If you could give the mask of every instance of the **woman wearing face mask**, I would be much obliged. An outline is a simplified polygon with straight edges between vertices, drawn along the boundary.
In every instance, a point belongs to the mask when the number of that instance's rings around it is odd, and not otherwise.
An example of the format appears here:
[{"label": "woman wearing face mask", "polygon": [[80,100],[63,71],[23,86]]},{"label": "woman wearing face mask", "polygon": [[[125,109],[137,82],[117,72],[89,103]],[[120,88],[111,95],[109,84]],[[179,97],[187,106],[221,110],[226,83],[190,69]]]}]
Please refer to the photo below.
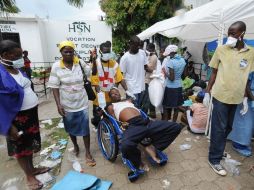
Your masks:
[{"label": "woman wearing face mask", "polygon": [[[108,43],[102,43],[100,46],[99,55],[95,63],[93,63],[93,70],[91,78],[91,82],[93,86],[94,86],[97,93],[102,92],[106,93],[105,94],[106,103],[110,103],[111,101],[109,94],[108,94],[111,88],[117,85],[118,86],[120,82],[122,86],[126,92],[127,93],[128,93],[126,84],[118,64],[113,58],[113,54],[111,54],[111,48]],[[99,107],[98,97],[94,100],[93,105],[93,116],[92,123],[95,127],[95,131],[97,128],[97,126],[100,120]]]},{"label": "woman wearing face mask", "polygon": [[162,119],[165,120],[170,120],[171,118],[172,109],[174,110],[173,117],[173,122],[176,122],[178,115],[178,107],[183,104],[182,87],[182,85],[181,76],[184,70],[186,63],[184,59],[177,54],[178,47],[175,45],[169,45],[166,49],[163,56],[167,56],[171,58],[169,59],[165,59],[167,60],[163,68],[164,73],[166,77],[166,87],[165,89],[163,103],[162,102],[163,108],[163,115]]},{"label": "woman wearing face mask", "polygon": [[33,165],[33,153],[40,151],[41,145],[41,141],[39,129],[39,124],[37,108],[38,104],[38,98],[31,88],[31,82],[27,77],[20,69],[25,64],[22,55],[22,50],[19,44],[9,40],[0,41],[0,90],[0,113],[1,117],[0,124],[0,134],[7,137],[8,154],[15,157],[26,175],[27,183],[31,190],[42,188],[43,184],[35,178],[35,175],[41,174],[49,171],[49,168],[35,168]]}]

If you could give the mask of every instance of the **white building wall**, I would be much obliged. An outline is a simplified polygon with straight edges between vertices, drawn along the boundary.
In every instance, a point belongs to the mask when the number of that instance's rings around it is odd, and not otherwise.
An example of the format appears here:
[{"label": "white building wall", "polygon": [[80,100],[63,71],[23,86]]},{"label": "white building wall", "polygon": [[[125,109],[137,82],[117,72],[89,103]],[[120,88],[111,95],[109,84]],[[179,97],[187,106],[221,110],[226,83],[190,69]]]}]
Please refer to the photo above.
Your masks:
[{"label": "white building wall", "polygon": [[29,53],[29,58],[31,61],[31,62],[36,64],[36,62],[44,62],[44,60],[42,48],[40,33],[37,21],[16,21],[16,29],[20,36],[20,40],[21,44],[23,50],[27,50]]},{"label": "white building wall", "polygon": [[98,47],[103,42],[108,41],[106,40],[112,41],[112,30],[110,26],[106,25],[106,23],[101,21],[93,21],[71,20],[56,21],[54,20],[44,20],[39,18],[35,16],[31,16],[25,17],[20,15],[16,15],[5,18],[0,18],[0,20],[5,21],[15,21],[15,23],[9,24],[0,24],[0,28],[4,32],[15,33],[19,33],[20,41],[23,50],[27,50],[29,53],[29,58],[32,62],[32,66],[39,67],[43,66],[47,67],[57,60],[61,57],[58,47],[57,48],[58,43],[64,40],[70,40],[74,42],[76,46],[76,50],[84,61],[88,61],[90,53],[89,52],[94,46]]}]

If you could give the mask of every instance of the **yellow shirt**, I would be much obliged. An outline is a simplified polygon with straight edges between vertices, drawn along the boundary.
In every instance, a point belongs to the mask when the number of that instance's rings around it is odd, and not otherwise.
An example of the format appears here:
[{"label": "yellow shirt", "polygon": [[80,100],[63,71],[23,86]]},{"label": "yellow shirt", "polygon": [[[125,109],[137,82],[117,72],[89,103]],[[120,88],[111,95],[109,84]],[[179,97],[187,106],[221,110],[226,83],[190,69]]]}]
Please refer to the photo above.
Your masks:
[{"label": "yellow shirt", "polygon": [[223,103],[230,104],[237,104],[242,103],[248,78],[250,72],[254,71],[254,50],[252,47],[246,46],[239,51],[237,49],[224,45],[218,47],[215,52],[209,65],[209,66],[218,70],[216,79],[211,92],[212,96],[218,100]]},{"label": "yellow shirt", "polygon": [[[97,86],[98,84],[101,90],[101,91],[105,92],[105,98],[107,103],[110,103],[111,101],[111,100],[108,94],[109,90],[117,83],[121,82],[123,80],[123,76],[119,66],[117,62],[113,60],[109,60],[109,62],[101,62],[98,58],[97,60],[97,71],[96,75],[92,75],[91,78],[91,84]],[[93,103],[94,105],[98,105],[98,101],[97,96]],[[105,74],[106,72],[106,76]]]}]

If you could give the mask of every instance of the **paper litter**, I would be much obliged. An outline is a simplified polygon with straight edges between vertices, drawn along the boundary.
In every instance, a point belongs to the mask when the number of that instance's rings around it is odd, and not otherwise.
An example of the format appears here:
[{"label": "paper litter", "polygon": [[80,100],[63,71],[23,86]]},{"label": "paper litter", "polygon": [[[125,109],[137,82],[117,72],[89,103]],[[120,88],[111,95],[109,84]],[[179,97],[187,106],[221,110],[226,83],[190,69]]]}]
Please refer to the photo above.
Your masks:
[{"label": "paper litter", "polygon": [[183,151],[191,149],[191,145],[189,144],[183,144],[179,146],[181,148],[179,149]]}]

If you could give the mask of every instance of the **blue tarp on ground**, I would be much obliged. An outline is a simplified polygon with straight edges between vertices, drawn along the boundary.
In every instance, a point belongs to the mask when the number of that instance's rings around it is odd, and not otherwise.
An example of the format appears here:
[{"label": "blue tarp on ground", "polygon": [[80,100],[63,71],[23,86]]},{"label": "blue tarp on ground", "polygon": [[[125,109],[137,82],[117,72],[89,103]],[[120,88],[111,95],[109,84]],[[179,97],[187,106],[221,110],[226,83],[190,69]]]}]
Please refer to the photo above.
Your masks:
[{"label": "blue tarp on ground", "polygon": [[95,176],[87,174],[81,173],[74,171],[69,171],[64,177],[64,178],[55,184],[51,189],[52,190],[108,190],[112,184],[112,182],[108,181],[103,181],[98,178]]}]

